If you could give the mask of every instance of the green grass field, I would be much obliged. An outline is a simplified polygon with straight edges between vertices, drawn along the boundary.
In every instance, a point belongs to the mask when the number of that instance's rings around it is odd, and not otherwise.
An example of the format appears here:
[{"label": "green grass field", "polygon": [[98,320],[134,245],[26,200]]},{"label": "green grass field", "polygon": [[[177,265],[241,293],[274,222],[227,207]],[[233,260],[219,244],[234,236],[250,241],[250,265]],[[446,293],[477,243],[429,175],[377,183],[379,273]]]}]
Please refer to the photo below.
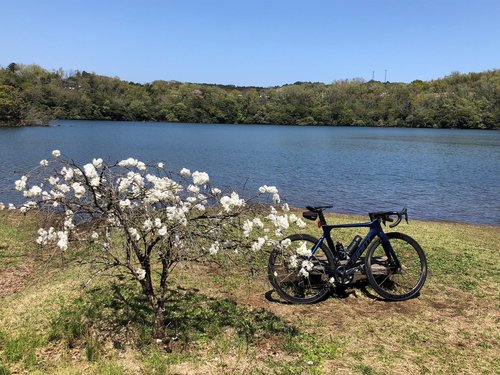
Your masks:
[{"label": "green grass field", "polygon": [[[34,241],[38,226],[36,217],[0,210],[0,375],[24,373],[43,374],[379,374],[500,374],[500,331],[499,327],[500,309],[500,262],[497,253],[500,248],[500,232],[498,227],[459,224],[410,221],[410,225],[402,224],[396,229],[413,237],[422,245],[428,257],[429,273],[427,281],[419,297],[405,302],[391,303],[376,299],[364,285],[349,289],[347,294],[341,297],[334,294],[323,302],[313,305],[290,305],[278,300],[266,280],[263,263],[259,274],[251,278],[244,270],[223,271],[209,264],[183,265],[177,268],[171,280],[172,298],[166,311],[172,340],[168,354],[150,342],[149,311],[136,286],[128,280],[117,280],[111,284],[109,278],[100,278],[84,290],[80,287],[89,275],[89,269],[75,261],[81,253],[68,252],[62,258],[56,250],[38,249]],[[351,222],[367,219],[348,215],[328,215],[328,221]],[[337,239],[347,244],[357,232],[345,229]],[[302,232],[318,234],[318,229],[312,223]]]}]

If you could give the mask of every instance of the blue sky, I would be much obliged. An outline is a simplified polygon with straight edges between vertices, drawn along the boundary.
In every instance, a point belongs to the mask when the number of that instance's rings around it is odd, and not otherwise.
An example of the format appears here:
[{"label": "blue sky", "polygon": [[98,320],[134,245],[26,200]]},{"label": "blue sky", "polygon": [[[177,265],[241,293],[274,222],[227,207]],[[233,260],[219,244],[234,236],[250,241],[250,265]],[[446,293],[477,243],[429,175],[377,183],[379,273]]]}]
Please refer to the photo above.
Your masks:
[{"label": "blue sky", "polygon": [[28,64],[35,63],[47,69],[82,70],[142,83],[159,79],[224,84],[270,86],[301,81],[319,81],[327,83],[340,79],[362,78],[370,80],[374,71],[376,80],[383,80],[386,69],[388,81],[410,82],[415,79],[430,80],[455,72],[477,72],[500,67],[500,0],[449,0],[381,1],[357,0],[331,1],[197,0],[64,0],[0,0],[0,65],[5,66],[12,62]]}]

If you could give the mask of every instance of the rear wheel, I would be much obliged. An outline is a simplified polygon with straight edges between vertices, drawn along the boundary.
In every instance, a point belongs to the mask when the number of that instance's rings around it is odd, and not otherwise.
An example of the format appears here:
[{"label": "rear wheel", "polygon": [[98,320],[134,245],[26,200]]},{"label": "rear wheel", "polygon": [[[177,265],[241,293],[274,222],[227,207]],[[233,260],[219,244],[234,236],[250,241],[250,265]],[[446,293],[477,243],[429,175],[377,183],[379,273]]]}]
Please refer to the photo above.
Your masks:
[{"label": "rear wheel", "polygon": [[380,238],[373,241],[368,248],[365,260],[365,271],[369,282],[373,288],[379,295],[388,300],[400,301],[409,299],[417,295],[423,286],[425,282],[427,274],[427,263],[425,255],[419,244],[411,237],[401,233],[394,232],[386,234],[400,264],[400,268],[390,258],[386,252]]},{"label": "rear wheel", "polygon": [[299,303],[304,304],[317,302],[324,298],[330,289],[330,276],[328,271],[333,269],[334,262],[334,258],[330,250],[326,245],[322,244],[312,256],[311,252],[318,240],[318,239],[306,234],[296,234],[288,237],[281,241],[281,245],[276,247],[271,253],[268,264],[268,277],[271,284],[278,295],[287,301],[294,303]]}]

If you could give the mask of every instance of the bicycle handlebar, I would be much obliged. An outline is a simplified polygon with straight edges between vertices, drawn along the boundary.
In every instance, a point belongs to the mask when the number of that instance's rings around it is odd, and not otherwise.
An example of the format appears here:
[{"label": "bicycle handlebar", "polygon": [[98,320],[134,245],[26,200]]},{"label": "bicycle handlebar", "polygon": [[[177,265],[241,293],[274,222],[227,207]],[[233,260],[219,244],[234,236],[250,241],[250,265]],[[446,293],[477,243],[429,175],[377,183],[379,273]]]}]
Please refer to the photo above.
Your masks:
[{"label": "bicycle handlebar", "polygon": [[[400,224],[401,221],[403,216],[405,217],[405,220],[408,225],[408,219],[407,208],[403,208],[403,210],[399,212],[395,211],[391,214],[395,215],[399,216],[398,217],[396,222],[388,226],[391,228],[393,228]],[[394,221],[389,216],[386,221]]]},{"label": "bicycle handlebar", "polygon": [[[408,218],[407,209],[403,207],[403,210],[399,211],[389,211],[377,212],[369,213],[370,219],[373,220],[377,220],[381,221],[385,226],[387,221],[388,222],[395,222],[388,227],[393,228],[400,224],[401,221],[403,216],[408,224]],[[393,218],[390,216],[397,216],[397,218]]]}]

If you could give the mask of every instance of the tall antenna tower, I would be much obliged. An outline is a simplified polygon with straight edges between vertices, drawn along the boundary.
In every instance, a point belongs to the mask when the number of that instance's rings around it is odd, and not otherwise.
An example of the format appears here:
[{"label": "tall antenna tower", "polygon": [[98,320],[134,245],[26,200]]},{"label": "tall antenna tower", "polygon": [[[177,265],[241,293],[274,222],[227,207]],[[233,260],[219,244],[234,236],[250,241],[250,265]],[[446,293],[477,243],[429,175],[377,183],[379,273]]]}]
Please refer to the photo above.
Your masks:
[{"label": "tall antenna tower", "polygon": [[387,82],[387,69],[385,69],[384,83],[385,82]]}]

